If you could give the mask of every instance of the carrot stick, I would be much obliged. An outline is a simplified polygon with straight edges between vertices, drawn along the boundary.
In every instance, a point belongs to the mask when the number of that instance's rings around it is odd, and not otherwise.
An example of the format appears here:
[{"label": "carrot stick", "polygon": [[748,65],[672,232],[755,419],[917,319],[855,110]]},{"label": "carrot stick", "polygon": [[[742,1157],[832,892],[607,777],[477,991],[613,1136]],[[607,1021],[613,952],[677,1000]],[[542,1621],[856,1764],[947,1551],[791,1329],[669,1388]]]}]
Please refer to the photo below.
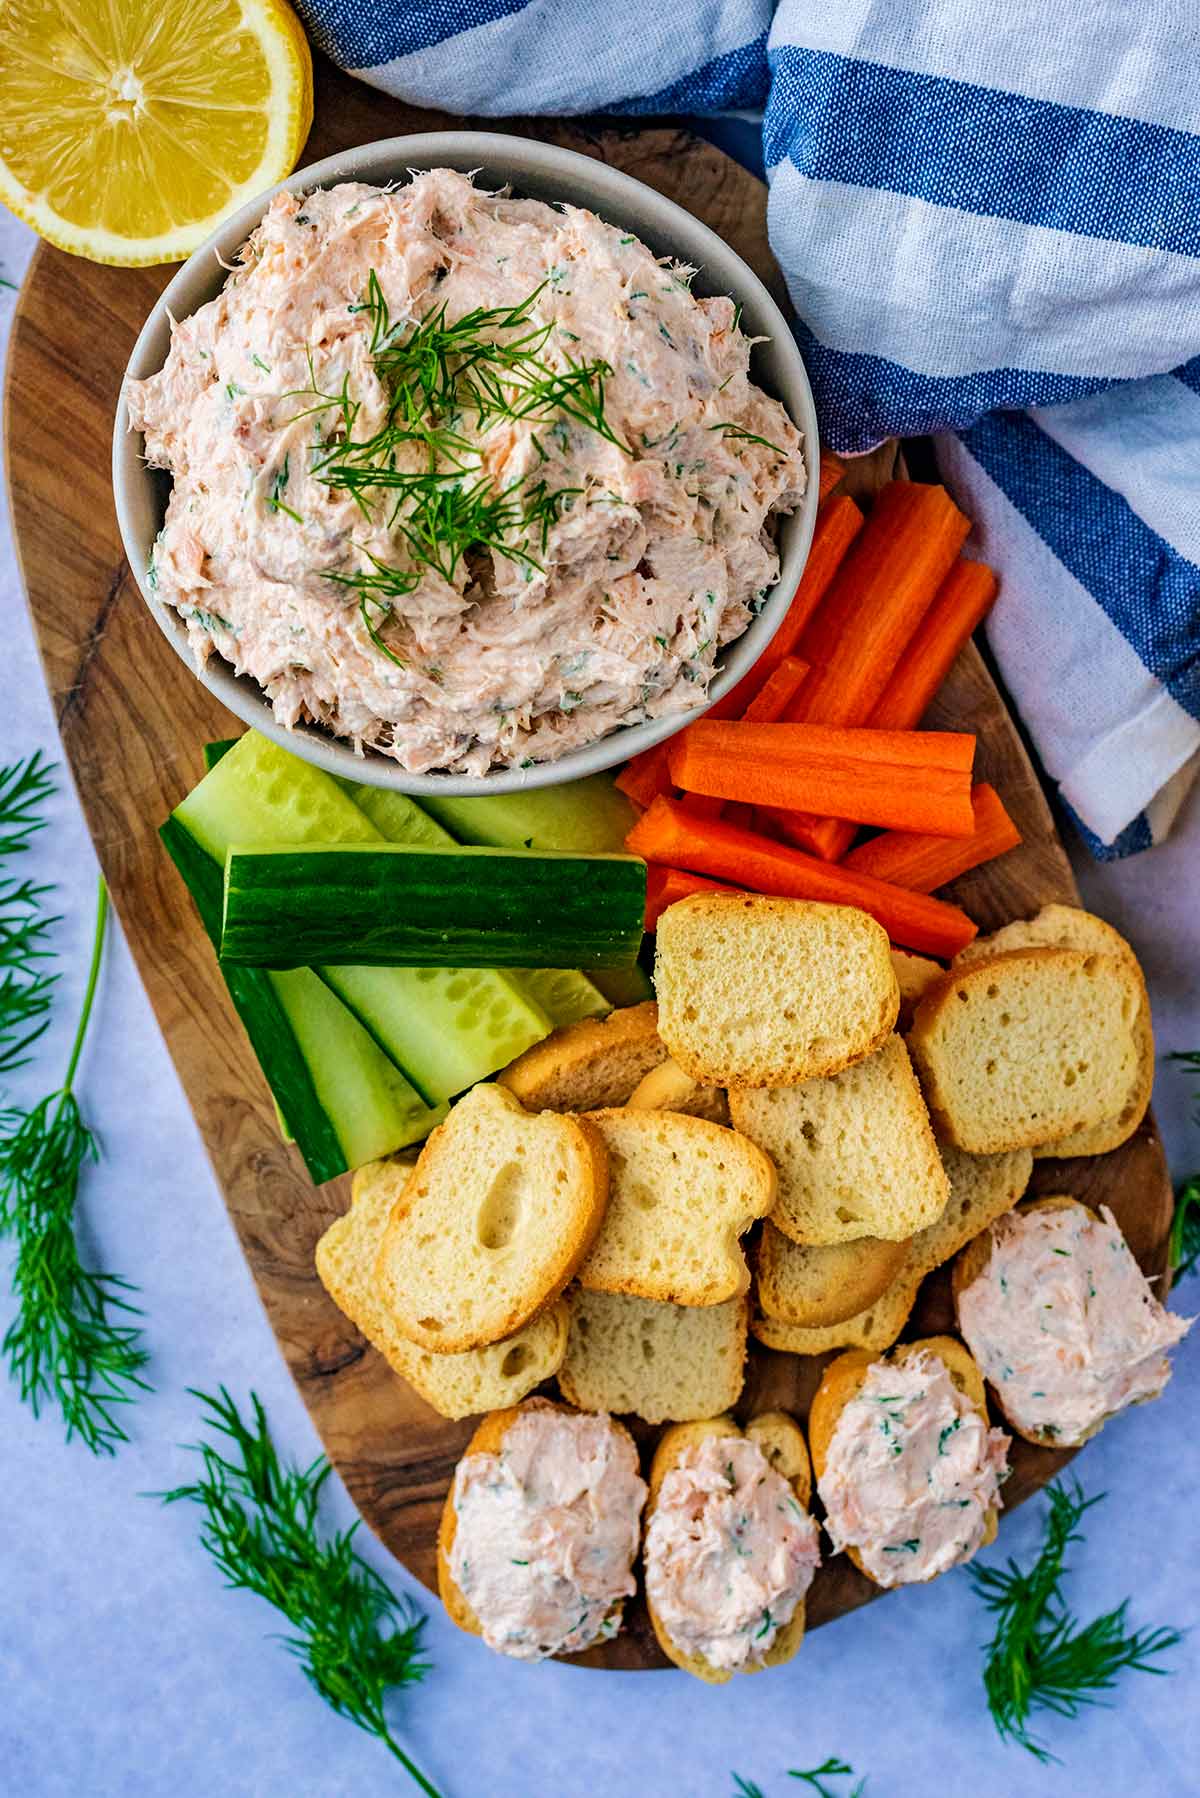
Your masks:
[{"label": "carrot stick", "polygon": [[983,564],[959,558],[947,575],[869,718],[872,728],[904,729],[917,727],[960,651],[991,606],[998,590],[995,573]]},{"label": "carrot stick", "polygon": [[843,868],[870,875],[919,892],[930,893],[972,868],[990,860],[1017,846],[1022,839],[994,789],[985,782],[974,786],[972,796],[976,825],[970,838],[952,839],[916,833],[886,832],[853,849],[840,864]]},{"label": "carrot stick", "polygon": [[669,744],[661,743],[633,757],[616,778],[614,784],[639,806],[648,807],[655,797],[673,791],[673,786],[669,772]]},{"label": "carrot stick", "polygon": [[722,882],[709,879],[674,868],[652,865],[648,870],[645,924],[646,931],[653,932],[662,913],[671,905],[695,892],[708,891],[726,891],[733,892],[743,890]]},{"label": "carrot stick", "polygon": [[730,707],[718,715],[731,718],[740,716],[776,667],[792,652],[821,603],[847,553],[865,522],[861,509],[849,495],[838,495],[821,507],[806,565],[787,614],[759,659],[726,698]]},{"label": "carrot stick", "polygon": [[[787,614],[759,659],[734,688],[714,704],[705,715],[708,721],[739,718],[776,667],[791,653],[831,583],[849,547],[865,522],[862,511],[849,496],[842,494],[821,508],[806,565]],[[633,757],[614,783],[637,803],[646,807],[654,797],[671,789],[666,763],[667,746],[662,743]],[[844,472],[839,463],[837,479]]]},{"label": "carrot stick", "polygon": [[884,732],[802,724],[709,723],[703,719],[672,741],[669,764],[672,783],[690,792],[913,831],[968,837],[974,827],[969,778],[976,740],[970,734],[946,732]]},{"label": "carrot stick", "polygon": [[[774,722],[783,716],[808,672],[808,664],[789,656],[782,660],[747,707],[744,718],[748,722]],[[684,793],[679,802],[692,816],[704,818],[720,817],[727,803],[723,799],[695,793]]]},{"label": "carrot stick", "polygon": [[845,464],[830,451],[822,450],[819,477],[819,500],[824,501],[845,476]]},{"label": "carrot stick", "polygon": [[775,667],[743,713],[743,721],[757,723],[776,722],[783,718],[809,672],[809,664],[794,656],[786,656]]},{"label": "carrot stick", "polygon": [[[919,724],[960,651],[993,603],[997,588],[996,574],[983,564],[959,558],[947,576],[867,721],[873,729],[908,729]],[[809,828],[796,820],[792,841],[827,860],[842,860],[856,835],[853,827],[841,820],[813,820]]]},{"label": "carrot stick", "polygon": [[726,802],[719,798],[691,793],[685,793],[677,801],[693,816],[699,818],[713,818],[721,815]]},{"label": "carrot stick", "polygon": [[859,725],[866,722],[955,560],[971,525],[942,487],[894,481],[881,490],[866,524],[801,639],[799,653],[814,666],[790,716],[798,722]]},{"label": "carrot stick", "polygon": [[753,891],[858,907],[877,919],[895,943],[948,961],[974,938],[978,928],[958,907],[881,881],[869,875],[829,865],[761,835],[723,821],[695,821],[673,800],[658,798],[625,838],[627,849],[649,861],[733,881]]}]

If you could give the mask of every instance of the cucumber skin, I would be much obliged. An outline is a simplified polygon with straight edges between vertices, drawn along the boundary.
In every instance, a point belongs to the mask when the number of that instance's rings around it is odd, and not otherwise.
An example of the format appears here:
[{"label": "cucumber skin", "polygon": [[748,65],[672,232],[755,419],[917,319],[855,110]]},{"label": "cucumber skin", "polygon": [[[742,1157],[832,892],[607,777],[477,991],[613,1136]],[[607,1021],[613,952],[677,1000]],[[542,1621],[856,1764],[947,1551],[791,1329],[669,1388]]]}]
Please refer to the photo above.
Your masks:
[{"label": "cucumber skin", "polygon": [[[346,1157],[330,1120],[322,1108],[290,1024],[265,970],[232,967],[222,970],[229,995],[280,1112],[296,1135],[296,1142],[313,1183],[321,1184],[348,1170]],[[172,816],[160,827],[159,836],[189,892],[214,947],[220,943],[222,880],[220,868]]]},{"label": "cucumber skin", "polygon": [[[224,862],[231,843],[227,807],[230,791],[244,808],[243,824],[251,844],[271,842],[278,829],[274,805],[281,805],[282,833],[286,839],[296,823],[306,835],[324,835],[342,844],[374,849],[386,847],[385,834],[355,802],[353,785],[312,768],[300,759],[252,731],[231,742],[214,744],[205,752],[211,773],[177,807],[176,819],[213,858]],[[473,1049],[459,1040],[454,1057],[440,1050],[433,1071],[415,1050],[414,1035],[427,1028],[424,1044],[446,1032],[425,1014],[429,1004],[445,1012],[444,996],[411,993],[408,982],[385,981],[382,991],[364,994],[361,977],[369,971],[365,964],[314,966],[304,958],[283,959],[277,942],[266,963],[273,971],[307,965],[331,990],[426,1103],[432,1107],[491,1074],[552,1030],[554,1021],[502,968],[487,967],[495,988],[489,1000],[510,1003],[513,1013],[508,1041],[499,1050],[476,1041]],[[389,811],[410,814],[407,828],[420,840],[432,832],[439,839],[443,831],[404,796],[388,793]],[[291,818],[291,772],[309,790],[309,807]],[[215,791],[208,783],[231,750],[241,753],[233,758],[234,779]],[[282,779],[284,789],[264,800],[260,789],[264,769],[272,785]],[[302,848],[303,836],[290,838],[289,848]],[[321,831],[314,829],[314,812],[321,817]],[[452,976],[454,969],[437,968],[439,975]],[[452,1084],[448,1061],[456,1061]]]},{"label": "cucumber skin", "polygon": [[569,782],[510,794],[457,797],[422,795],[421,807],[463,843],[502,847],[594,854],[623,851],[624,839],[636,820],[637,811],[608,774],[598,774]]},{"label": "cucumber skin", "polygon": [[221,958],[232,965],[337,965],[484,968],[589,966],[627,968],[636,958],[642,940],[646,877],[645,864],[632,857],[545,856],[523,851],[332,845],[260,852],[231,849],[226,863]]}]

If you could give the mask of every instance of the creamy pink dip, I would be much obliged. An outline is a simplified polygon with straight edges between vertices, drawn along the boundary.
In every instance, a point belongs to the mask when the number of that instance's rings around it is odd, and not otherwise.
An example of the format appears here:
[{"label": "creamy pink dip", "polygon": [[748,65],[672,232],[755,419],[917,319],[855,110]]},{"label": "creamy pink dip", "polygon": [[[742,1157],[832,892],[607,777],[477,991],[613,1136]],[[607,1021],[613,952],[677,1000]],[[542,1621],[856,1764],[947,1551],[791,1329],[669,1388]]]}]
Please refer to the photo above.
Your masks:
[{"label": "creamy pink dip", "polygon": [[954,1384],[943,1362],[926,1352],[899,1363],[873,1363],[857,1395],[843,1408],[835,1427],[819,1489],[827,1513],[826,1528],[836,1549],[855,1547],[866,1570],[884,1587],[925,1580],[971,1558],[982,1544],[988,1511],[999,1507],[1009,1437],[988,1425]]},{"label": "creamy pink dip", "polygon": [[[799,436],[782,407],[749,381],[749,348],[731,299],[693,297],[689,270],[658,259],[635,237],[581,209],[487,195],[461,174],[436,169],[391,192],[354,184],[274,199],[221,294],[174,328],[165,368],[127,390],[130,424],[145,433],[147,459],[175,477],[149,577],[160,599],[180,612],[201,665],[214,651],[262,685],[281,724],[313,719],[353,742],[391,755],[407,769],[471,772],[550,759],[616,728],[701,704],[719,649],[742,632],[778,573],[772,515],[795,507],[807,483]],[[584,400],[482,416],[460,381],[453,411],[420,409],[412,438],[396,440],[396,370],[385,358],[444,307],[449,328],[475,310],[522,308],[529,312],[520,327],[484,322],[476,335],[510,348],[523,338],[541,369],[557,376],[601,362],[609,372],[584,383]],[[360,483],[365,465],[393,481],[434,472],[447,504],[474,488],[507,511],[490,541],[468,535],[453,567],[442,524],[419,551],[412,489]],[[532,363],[503,392],[509,411],[529,404]],[[599,393],[603,431],[585,417]],[[354,461],[358,493],[336,472]],[[421,430],[437,425],[435,454]]]},{"label": "creamy pink dip", "polygon": [[458,1464],[453,1485],[456,1531],[450,1561],[452,1575],[479,1621],[485,1641],[496,1651],[529,1661],[577,1651],[615,1634],[620,1624],[616,1603],[636,1590],[631,1568],[638,1546],[640,1517],[646,1494],[631,1439],[604,1415],[562,1413],[543,1401],[533,1399],[506,1433],[499,1454],[470,1454]]},{"label": "creamy pink dip", "polygon": [[1183,1338],[1193,1321],[1168,1312],[1153,1293],[1108,1209],[1098,1218],[1083,1207],[1012,1213],[992,1227],[992,1249],[986,1267],[958,1299],[960,1328],[1008,1420],[1020,1431],[1075,1445],[1108,1416],[1133,1403],[1159,1395],[1171,1372],[1166,1352]]},{"label": "creamy pink dip", "polygon": [[683,1452],[679,1464],[665,1476],[644,1543],[646,1592],[672,1641],[688,1654],[700,1656],[714,1668],[735,1671],[760,1664],[806,1594],[820,1560],[817,1525],[799,1503],[789,1483],[771,1467],[756,1442],[745,1437],[709,1438]]}]

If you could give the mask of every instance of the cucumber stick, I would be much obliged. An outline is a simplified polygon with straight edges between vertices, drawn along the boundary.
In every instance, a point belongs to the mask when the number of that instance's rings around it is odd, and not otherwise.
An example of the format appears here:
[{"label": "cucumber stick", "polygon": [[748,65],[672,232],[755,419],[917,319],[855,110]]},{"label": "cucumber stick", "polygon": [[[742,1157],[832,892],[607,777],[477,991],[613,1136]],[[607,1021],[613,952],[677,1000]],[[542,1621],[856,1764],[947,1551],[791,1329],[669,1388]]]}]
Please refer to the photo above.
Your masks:
[{"label": "cucumber stick", "polygon": [[[422,798],[421,809],[441,822],[458,842],[469,844],[589,853],[620,852],[637,815],[630,801],[614,786],[611,776],[600,774],[552,788],[536,788],[520,794],[456,798]],[[561,990],[559,1009],[549,1004],[542,988],[533,991],[559,1027],[617,1007],[631,1006],[654,998],[653,986],[641,966],[616,969],[588,969],[574,978],[582,984]],[[395,835],[372,806],[394,796],[362,786],[353,795],[390,841],[426,841],[424,836]]]},{"label": "cucumber stick", "polygon": [[[495,1071],[548,1033],[552,1020],[510,977],[494,968],[320,966],[315,969],[430,1105],[440,1103]],[[312,842],[385,846],[380,832],[335,780],[253,732],[247,732],[217,763],[173,814],[207,851],[224,862],[231,846],[302,845]],[[313,957],[290,953],[297,920],[289,911],[270,955],[273,967],[313,965]],[[296,1124],[285,1102],[283,1108],[293,1128]]]},{"label": "cucumber stick", "polygon": [[513,794],[458,797],[422,796],[421,807],[462,842],[504,848],[599,854],[620,852],[638,814],[630,801],[614,786],[611,776],[600,774],[550,787],[537,787]]},{"label": "cucumber stick", "polygon": [[[351,1014],[313,973],[303,969],[280,974],[256,969],[223,970],[231,998],[274,1099],[278,1115],[298,1147],[313,1181],[319,1184],[365,1162],[422,1139],[439,1120]],[[215,948],[219,939],[222,897],[222,867],[172,816],[162,828],[160,836],[190,892]]]},{"label": "cucumber stick", "polygon": [[[637,966],[627,969],[607,970],[594,982],[579,970],[545,968],[509,970],[510,978],[543,1010],[556,1028],[607,1014],[615,1004],[631,1004],[653,996],[652,986]],[[387,841],[428,846],[451,846],[457,839],[410,798],[393,790],[339,781],[337,782]],[[206,768],[212,768],[238,739],[207,744],[204,751]]]},{"label": "cucumber stick", "polygon": [[[537,968],[510,970],[510,974],[524,992],[545,1011],[555,1027],[565,1027],[589,1017],[605,1015],[613,1006],[599,985],[576,969]],[[395,791],[364,785],[348,789],[350,795],[388,842],[433,847],[454,845],[456,838],[416,803]]]},{"label": "cucumber stick", "polygon": [[221,955],[231,962],[253,965],[317,963],[396,967],[553,967],[580,960],[594,966],[627,966],[635,960],[643,936],[646,864],[631,856],[584,856],[476,847],[431,848],[341,842],[287,849],[231,849],[227,859]]}]

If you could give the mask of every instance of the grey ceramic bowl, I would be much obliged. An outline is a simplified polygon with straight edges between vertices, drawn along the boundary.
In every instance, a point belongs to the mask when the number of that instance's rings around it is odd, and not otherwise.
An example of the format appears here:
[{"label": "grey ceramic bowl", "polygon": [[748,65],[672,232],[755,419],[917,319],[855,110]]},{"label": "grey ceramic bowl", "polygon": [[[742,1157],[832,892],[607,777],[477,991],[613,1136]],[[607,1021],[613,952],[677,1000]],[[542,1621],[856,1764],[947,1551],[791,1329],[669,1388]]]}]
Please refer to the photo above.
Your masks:
[{"label": "grey ceramic bowl", "polygon": [[[706,699],[711,705],[747,671],[777,630],[804,567],[813,531],[818,497],[818,436],[811,390],[795,340],[780,310],[756,275],[718,236],[690,214],[641,183],[590,157],[531,140],[494,133],[449,131],[394,138],[354,149],[297,171],[280,186],[296,193],[351,180],[379,184],[403,180],[410,171],[442,166],[478,174],[484,186],[510,185],[520,196],[579,204],[636,233],[655,251],[698,267],[693,289],[702,296],[729,295],[742,304],[743,327],[750,336],[767,339],[753,350],[752,374],[760,386],[782,401],[802,434],[810,478],[802,507],[779,524],[780,580],[747,631],[725,651]],[[674,733],[700,713],[692,712],[621,729],[550,762],[476,777],[435,773],[411,774],[380,753],[361,756],[320,726],[280,727],[259,685],[214,656],[203,672],[196,670],[182,620],[148,588],[144,576],[170,493],[170,477],[145,465],[141,435],[129,430],[123,396],[118,405],[113,448],[113,480],[118,520],[126,556],[154,619],[192,671],[239,719],[329,773],[414,794],[475,795],[557,784],[616,765]],[[170,318],[186,318],[219,292],[227,276],[217,255],[229,260],[259,222],[275,189],[237,211],[173,278],[141,330],[125,378],[145,378],[163,366],[169,348]]]}]

